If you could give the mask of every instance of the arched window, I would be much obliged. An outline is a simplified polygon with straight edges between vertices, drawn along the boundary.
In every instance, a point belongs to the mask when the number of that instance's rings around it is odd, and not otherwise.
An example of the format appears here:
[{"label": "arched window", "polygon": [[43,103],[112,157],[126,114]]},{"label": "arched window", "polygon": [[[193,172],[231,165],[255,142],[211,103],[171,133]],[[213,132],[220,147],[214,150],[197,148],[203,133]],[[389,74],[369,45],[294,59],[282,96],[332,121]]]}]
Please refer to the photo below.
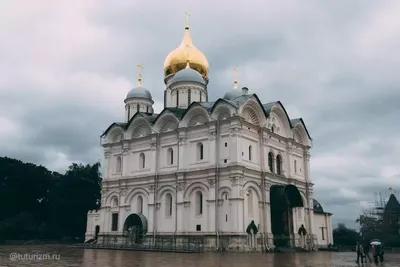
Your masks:
[{"label": "arched window", "polygon": [[271,132],[274,133],[275,132],[275,128],[274,124],[271,128]]},{"label": "arched window", "polygon": [[143,213],[143,200],[142,196],[139,195],[137,198],[137,212],[139,213]]},{"label": "arched window", "polygon": [[274,168],[273,167],[273,156],[272,152],[269,152],[268,155],[268,164],[270,172],[273,172]]},{"label": "arched window", "polygon": [[248,212],[248,216],[252,217],[253,215],[253,205],[254,207],[253,200],[253,192],[252,190],[248,190],[247,195]]},{"label": "arched window", "polygon": [[278,175],[281,175],[282,173],[282,159],[281,155],[277,155],[276,160],[276,170]]},{"label": "arched window", "polygon": [[248,158],[249,156],[249,161],[253,160],[252,159],[252,146],[250,145],[248,149],[249,151],[248,150],[249,155]]},{"label": "arched window", "polygon": [[122,171],[122,163],[121,156],[118,156],[116,160],[116,172],[119,173]]},{"label": "arched window", "polygon": [[297,162],[298,161],[294,160],[294,172],[297,173]]},{"label": "arched window", "polygon": [[165,201],[166,205],[166,216],[168,217],[172,216],[172,195],[169,193],[167,193],[165,199],[166,197]]},{"label": "arched window", "polygon": [[198,143],[197,146],[197,156],[198,160],[203,160],[204,154],[204,148],[202,143]]},{"label": "arched window", "polygon": [[172,165],[174,161],[173,154],[173,150],[172,148],[168,148],[167,153],[167,161],[168,165]]},{"label": "arched window", "polygon": [[145,154],[143,153],[141,153],[139,157],[139,167],[140,169],[144,169],[145,167],[145,162],[146,164],[145,159]]},{"label": "arched window", "polygon": [[224,200],[228,200],[228,193],[223,193],[222,198]]},{"label": "arched window", "polygon": [[202,192],[198,191],[197,191],[195,196],[196,200],[195,198],[196,211],[196,215],[202,215],[203,213],[203,196]]},{"label": "arched window", "polygon": [[115,196],[112,200],[112,207],[118,207],[118,198],[116,197]]}]

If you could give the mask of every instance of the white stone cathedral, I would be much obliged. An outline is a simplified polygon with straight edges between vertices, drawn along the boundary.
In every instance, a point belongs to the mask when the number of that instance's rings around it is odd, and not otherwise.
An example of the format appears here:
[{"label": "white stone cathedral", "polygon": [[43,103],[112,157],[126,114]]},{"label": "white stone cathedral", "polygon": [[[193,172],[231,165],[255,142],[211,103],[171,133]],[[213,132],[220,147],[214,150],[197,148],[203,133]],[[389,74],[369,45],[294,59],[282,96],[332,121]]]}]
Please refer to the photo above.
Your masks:
[{"label": "white stone cathedral", "polygon": [[[142,77],[140,71],[137,87],[128,92],[125,101],[125,121],[112,123],[102,135],[105,159],[102,187],[101,208],[96,211],[88,211],[86,239],[101,242],[111,239],[123,244],[133,232],[136,237],[128,242],[138,243],[160,236],[179,238],[194,236],[203,237],[207,248],[220,250],[272,248],[281,245],[321,247],[333,243],[331,214],[324,211],[319,203],[313,199],[313,185],[310,175],[310,154],[312,140],[302,118],[290,119],[281,101],[265,103],[245,87],[238,89],[236,78],[232,89],[221,98],[214,100],[208,100],[208,82],[209,64],[203,53],[194,46],[186,24],[183,42],[167,56],[164,65],[164,79],[166,86],[164,93],[164,110],[159,114],[154,114],[152,95],[142,85]],[[302,224],[307,231],[300,238],[299,231]]]}]

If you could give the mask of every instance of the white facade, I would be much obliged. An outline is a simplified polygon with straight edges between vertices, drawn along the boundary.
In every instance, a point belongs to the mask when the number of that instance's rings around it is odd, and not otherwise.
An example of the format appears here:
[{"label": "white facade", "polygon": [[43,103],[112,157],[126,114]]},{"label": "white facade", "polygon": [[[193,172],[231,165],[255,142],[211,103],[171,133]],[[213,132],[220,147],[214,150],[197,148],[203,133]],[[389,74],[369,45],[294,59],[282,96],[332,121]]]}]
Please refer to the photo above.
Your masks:
[{"label": "white facade", "polygon": [[[312,142],[302,118],[290,120],[280,101],[263,104],[255,94],[248,94],[248,88],[234,92],[238,96],[233,100],[220,99],[207,103],[207,82],[201,83],[183,79],[172,85],[169,78],[165,92],[165,109],[159,114],[153,114],[152,99],[147,100],[131,98],[126,103],[125,122],[113,123],[102,136],[105,157],[102,187],[101,209],[88,212],[86,240],[119,236],[124,237],[132,225],[140,227],[128,219],[140,214],[144,234],[149,237],[161,235],[170,236],[202,235],[208,237],[210,248],[228,249],[234,247],[275,247],[274,236],[284,234],[296,240],[298,228],[304,224],[311,242],[316,246],[325,246],[332,242],[331,214],[313,214],[313,185],[310,175],[310,153]],[[259,230],[253,237],[259,242],[250,242],[246,231],[252,220]],[[288,206],[286,214],[274,209]],[[325,236],[319,236],[323,228],[326,232]],[[293,246],[299,246],[298,241],[293,241]],[[282,222],[282,213],[288,220]],[[176,94],[182,95],[177,101]],[[135,106],[140,102],[139,111]],[[192,95],[188,96],[189,88]]]}]

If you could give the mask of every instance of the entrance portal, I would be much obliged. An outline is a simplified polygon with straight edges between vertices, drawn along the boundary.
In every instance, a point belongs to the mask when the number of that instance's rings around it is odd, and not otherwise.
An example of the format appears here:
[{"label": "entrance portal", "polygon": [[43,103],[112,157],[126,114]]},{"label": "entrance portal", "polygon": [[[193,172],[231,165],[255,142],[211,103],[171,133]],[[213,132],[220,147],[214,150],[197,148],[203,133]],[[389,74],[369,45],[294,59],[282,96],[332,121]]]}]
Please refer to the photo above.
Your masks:
[{"label": "entrance portal", "polygon": [[143,236],[146,234],[147,230],[147,221],[146,217],[142,214],[138,214],[134,213],[136,214],[131,214],[126,218],[123,229],[125,234],[127,234],[128,238],[127,242],[133,244],[141,244],[143,240]]},{"label": "entrance portal", "polygon": [[95,233],[94,240],[97,240],[98,239],[98,235],[100,231],[100,226],[98,225],[96,225],[95,229]]},{"label": "entrance portal", "polygon": [[299,191],[297,187],[293,185],[272,185],[270,191],[271,224],[271,229],[274,236],[274,240],[275,246],[282,246],[286,247],[295,245],[290,242],[291,241],[290,237],[294,235],[293,220],[293,208],[302,207],[304,206],[302,198]]}]

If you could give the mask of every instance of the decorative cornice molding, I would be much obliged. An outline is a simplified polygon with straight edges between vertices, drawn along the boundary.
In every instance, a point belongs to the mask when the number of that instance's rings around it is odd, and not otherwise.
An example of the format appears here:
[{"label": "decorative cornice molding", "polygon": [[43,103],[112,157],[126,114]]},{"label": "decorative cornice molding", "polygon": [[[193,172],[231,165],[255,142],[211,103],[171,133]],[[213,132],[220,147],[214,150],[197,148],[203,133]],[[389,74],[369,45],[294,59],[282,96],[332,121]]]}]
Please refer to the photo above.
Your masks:
[{"label": "decorative cornice molding", "polygon": [[181,182],[177,183],[176,187],[178,191],[184,191],[186,188],[186,183],[184,182]]}]

